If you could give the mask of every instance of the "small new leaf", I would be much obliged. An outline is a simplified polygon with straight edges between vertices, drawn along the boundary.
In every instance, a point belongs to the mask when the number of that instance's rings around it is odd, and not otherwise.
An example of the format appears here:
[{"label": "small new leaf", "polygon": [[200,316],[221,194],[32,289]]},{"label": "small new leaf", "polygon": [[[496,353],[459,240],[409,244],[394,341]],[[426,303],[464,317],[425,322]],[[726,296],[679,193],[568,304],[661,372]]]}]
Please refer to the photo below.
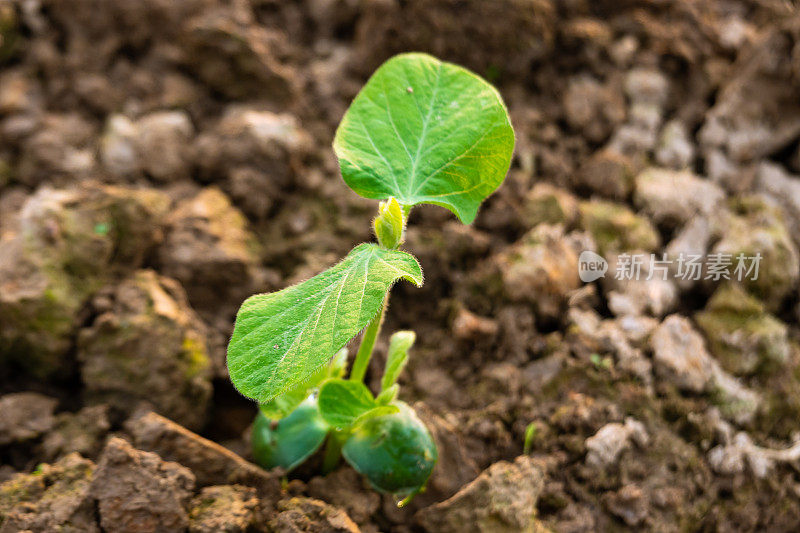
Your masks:
[{"label": "small new leaf", "polygon": [[387,405],[394,401],[397,397],[399,392],[399,385],[395,384],[388,388],[384,389],[380,392],[376,398],[376,402],[380,405]]},{"label": "small new leaf", "polygon": [[362,424],[371,419],[377,417],[394,414],[399,412],[399,407],[395,405],[379,405],[362,414],[352,422],[352,427],[357,427]]},{"label": "small new leaf", "polygon": [[362,197],[377,199],[394,197],[404,206],[428,203],[443,206],[457,215],[463,223],[474,221],[480,203],[502,183],[509,168],[514,145],[514,134],[506,108],[497,90],[477,75],[459,66],[441,61],[427,54],[409,53],[392,57],[376,71],[354,100],[337,130],[333,145],[345,183]]},{"label": "small new leaf", "polygon": [[332,379],[325,382],[320,389],[318,401],[321,417],[333,428],[347,428],[354,424],[359,417],[377,407],[375,400],[367,387],[361,382],[339,379]]},{"label": "small new leaf", "polygon": [[353,337],[369,323],[379,310],[387,292],[395,281],[403,277],[421,287],[423,280],[421,269],[415,258],[409,254],[398,250],[386,250],[375,244],[361,244],[352,250],[345,259],[333,267],[309,280],[274,293],[255,295],[245,301],[238,312],[232,337],[228,347],[227,361],[230,377],[235,387],[244,395],[264,403],[308,380],[316,372]]},{"label": "small new leaf", "polygon": [[415,342],[416,336],[413,331],[398,331],[392,335],[389,346],[386,365],[381,383],[381,391],[386,390],[396,383],[397,379],[407,363],[408,356],[408,352]]},{"label": "small new leaf", "polygon": [[348,357],[348,351],[346,347],[340,350],[336,354],[329,365],[327,373],[328,377],[339,378],[343,377],[347,369]]},{"label": "small new leaf", "polygon": [[391,249],[397,248],[401,243],[403,239],[404,221],[403,211],[396,199],[391,198],[386,202],[380,202],[379,209],[379,214],[373,222],[374,231],[379,243],[386,248]]}]

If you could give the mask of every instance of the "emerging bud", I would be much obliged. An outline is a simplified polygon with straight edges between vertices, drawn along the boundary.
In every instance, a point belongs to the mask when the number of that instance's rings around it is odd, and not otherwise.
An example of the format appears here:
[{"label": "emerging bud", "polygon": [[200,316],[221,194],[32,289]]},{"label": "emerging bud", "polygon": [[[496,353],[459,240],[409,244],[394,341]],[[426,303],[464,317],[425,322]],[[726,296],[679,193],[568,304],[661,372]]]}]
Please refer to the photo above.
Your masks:
[{"label": "emerging bud", "polygon": [[378,210],[378,216],[374,219],[373,224],[374,231],[379,243],[385,248],[390,249],[396,249],[403,242],[404,222],[403,210],[400,205],[394,197],[385,202],[380,202]]}]

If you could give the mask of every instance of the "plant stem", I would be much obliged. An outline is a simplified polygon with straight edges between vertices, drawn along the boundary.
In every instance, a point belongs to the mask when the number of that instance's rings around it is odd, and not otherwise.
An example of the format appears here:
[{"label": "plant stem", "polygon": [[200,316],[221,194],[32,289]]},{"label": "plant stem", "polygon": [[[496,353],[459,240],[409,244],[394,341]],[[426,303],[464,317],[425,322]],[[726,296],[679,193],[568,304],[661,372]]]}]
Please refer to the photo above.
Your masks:
[{"label": "plant stem", "polygon": [[327,474],[334,470],[338,464],[341,456],[342,440],[338,432],[334,430],[328,436],[324,453],[322,469],[323,474]]},{"label": "plant stem", "polygon": [[352,367],[349,380],[353,381],[363,381],[367,370],[377,337],[381,327],[388,302],[389,295],[388,292],[385,298],[378,313],[369,324],[364,332],[357,354]]}]

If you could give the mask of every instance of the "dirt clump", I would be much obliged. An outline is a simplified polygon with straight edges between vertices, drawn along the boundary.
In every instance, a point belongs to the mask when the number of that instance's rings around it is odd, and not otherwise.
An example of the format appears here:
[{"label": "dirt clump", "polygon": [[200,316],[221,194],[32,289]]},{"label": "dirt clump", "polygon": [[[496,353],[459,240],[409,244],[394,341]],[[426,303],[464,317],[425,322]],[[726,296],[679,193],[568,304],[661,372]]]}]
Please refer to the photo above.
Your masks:
[{"label": "dirt clump", "polygon": [[189,470],[177,464],[163,461],[155,454],[137,450],[125,441],[116,437],[109,440],[100,458],[92,482],[90,494],[97,499],[100,522],[103,529],[123,532],[144,531],[160,532],[185,531],[189,524],[187,509],[195,480]]},{"label": "dirt clump", "polygon": [[177,282],[143,269],[119,284],[107,287],[92,299],[92,308],[95,318],[79,332],[78,343],[81,378],[85,386],[86,400],[92,403],[109,403],[116,409],[129,414],[141,401],[152,405],[158,410],[189,427],[199,427],[204,421],[211,392],[210,379],[210,363],[206,346],[205,327],[189,306],[183,289]]},{"label": "dirt clump", "polygon": [[541,469],[530,458],[522,456],[516,459],[513,463],[499,462],[483,472],[451,498],[420,511],[416,518],[427,531],[440,532],[472,531],[476,532],[499,531],[542,531],[542,526],[536,523],[535,516],[536,501],[543,486],[543,477]]},{"label": "dirt clump", "polygon": [[5,445],[15,442],[23,442],[31,440],[50,430],[56,423],[53,413],[57,404],[57,400],[35,393],[17,393],[0,396],[0,445]]}]

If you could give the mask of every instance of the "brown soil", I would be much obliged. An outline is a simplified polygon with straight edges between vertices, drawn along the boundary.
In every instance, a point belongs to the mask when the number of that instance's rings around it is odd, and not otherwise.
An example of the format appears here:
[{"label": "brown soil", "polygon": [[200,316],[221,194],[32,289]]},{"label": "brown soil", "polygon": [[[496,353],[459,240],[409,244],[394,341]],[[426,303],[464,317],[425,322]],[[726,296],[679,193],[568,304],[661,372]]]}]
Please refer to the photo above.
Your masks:
[{"label": "brown soil", "polygon": [[[800,16],[789,3],[768,0],[570,1],[540,0],[209,0],[110,2],[90,0],[10,0],[0,10],[0,531],[110,531],[797,531],[800,526],[800,460],[773,452],[793,446],[800,421]],[[474,225],[462,226],[444,209],[423,205],[412,212],[405,248],[419,257],[427,279],[423,288],[397,285],[367,384],[377,386],[389,331],[414,328],[418,341],[401,382],[403,399],[414,405],[439,443],[440,461],[427,491],[401,510],[346,467],[319,477],[317,456],[287,477],[250,465],[247,432],[257,408],[234,391],[227,378],[223,357],[237,307],[249,293],[273,291],[315,274],[370,237],[374,203],[357,197],[342,183],[330,144],[338,121],[369,73],[392,53],[423,50],[475,70],[495,83],[507,102],[518,140],[507,182],[484,204]],[[764,251],[763,279],[742,288],[707,282],[629,286],[607,279],[586,285],[577,278],[578,253],[587,248],[603,253],[680,251],[691,245],[707,251]],[[521,458],[528,425],[536,425],[527,456]],[[660,167],[655,184],[643,175],[649,167]]]}]

